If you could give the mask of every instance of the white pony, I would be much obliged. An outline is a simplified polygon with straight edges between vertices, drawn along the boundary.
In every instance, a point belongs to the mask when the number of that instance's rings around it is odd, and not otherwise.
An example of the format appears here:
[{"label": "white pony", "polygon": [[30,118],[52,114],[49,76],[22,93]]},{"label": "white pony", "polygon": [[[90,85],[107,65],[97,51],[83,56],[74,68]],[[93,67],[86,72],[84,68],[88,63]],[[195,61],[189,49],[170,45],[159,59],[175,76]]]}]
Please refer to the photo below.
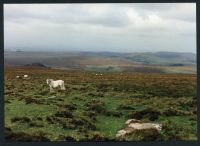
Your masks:
[{"label": "white pony", "polygon": [[50,92],[53,92],[53,88],[56,88],[60,86],[61,90],[66,90],[64,85],[64,81],[62,80],[58,80],[54,81],[53,79],[47,79],[46,81],[50,88]]}]

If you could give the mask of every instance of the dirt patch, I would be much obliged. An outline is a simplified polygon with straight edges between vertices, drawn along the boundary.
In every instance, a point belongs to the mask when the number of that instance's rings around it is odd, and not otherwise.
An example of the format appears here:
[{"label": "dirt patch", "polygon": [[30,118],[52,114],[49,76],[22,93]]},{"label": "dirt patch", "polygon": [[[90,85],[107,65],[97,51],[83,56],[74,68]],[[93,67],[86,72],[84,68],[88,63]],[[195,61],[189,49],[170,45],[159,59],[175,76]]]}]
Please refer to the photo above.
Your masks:
[{"label": "dirt patch", "polygon": [[57,117],[70,118],[74,117],[73,116],[73,115],[70,111],[66,110],[60,110],[56,112],[55,115]]},{"label": "dirt patch", "polygon": [[122,116],[122,112],[118,111],[107,111],[105,114],[105,115],[110,116],[117,117],[121,117]]},{"label": "dirt patch", "polygon": [[31,127],[44,127],[44,125],[40,123],[36,122],[30,122],[29,125]]},{"label": "dirt patch", "polygon": [[98,100],[93,100],[85,104],[86,108],[87,106],[87,111],[95,111],[97,113],[106,113],[105,102]]},{"label": "dirt patch", "polygon": [[11,119],[11,122],[14,123],[15,122],[28,123],[32,120],[31,119],[27,117],[15,117]]},{"label": "dirt patch", "polygon": [[15,133],[9,128],[5,128],[5,137],[6,141],[15,141],[30,142],[34,142],[38,141],[36,142],[45,141],[50,141],[49,139],[44,136],[44,133],[40,133],[40,132],[36,135],[31,135],[23,132]]},{"label": "dirt patch", "polygon": [[97,113],[94,111],[85,111],[84,114],[85,115],[89,118],[94,121],[96,121],[96,119]]},{"label": "dirt patch", "polygon": [[77,109],[76,106],[78,105],[74,104],[61,104],[59,105],[62,109],[63,108],[67,110],[72,111]]},{"label": "dirt patch", "polygon": [[89,130],[96,130],[96,128],[95,124],[94,124],[90,121],[86,119],[82,118],[77,118],[72,120],[72,124],[73,124],[77,127],[83,127]]},{"label": "dirt patch", "polygon": [[119,106],[118,109],[121,110],[135,110],[135,108],[130,105],[125,105],[123,104]]},{"label": "dirt patch", "polygon": [[35,98],[29,97],[31,98],[24,98],[26,104],[45,104],[45,100]]},{"label": "dirt patch", "polygon": [[144,118],[147,118],[151,121],[155,121],[157,118],[158,120],[158,118],[161,114],[159,111],[155,110],[152,108],[147,108],[141,111],[137,111],[133,112],[128,115],[129,118],[132,118],[140,120]]},{"label": "dirt patch", "polygon": [[173,108],[170,108],[166,110],[163,112],[163,115],[168,116],[180,116],[187,115],[191,115],[194,113],[190,112],[184,111]]},{"label": "dirt patch", "polygon": [[86,135],[86,138],[81,140],[82,141],[97,141],[95,142],[100,141],[98,142],[105,141],[114,141],[114,139],[111,139],[107,138],[104,136],[100,134],[94,134],[90,135]]},{"label": "dirt patch", "polygon": [[68,137],[65,137],[65,141],[76,141],[76,139],[70,136],[66,136]]}]

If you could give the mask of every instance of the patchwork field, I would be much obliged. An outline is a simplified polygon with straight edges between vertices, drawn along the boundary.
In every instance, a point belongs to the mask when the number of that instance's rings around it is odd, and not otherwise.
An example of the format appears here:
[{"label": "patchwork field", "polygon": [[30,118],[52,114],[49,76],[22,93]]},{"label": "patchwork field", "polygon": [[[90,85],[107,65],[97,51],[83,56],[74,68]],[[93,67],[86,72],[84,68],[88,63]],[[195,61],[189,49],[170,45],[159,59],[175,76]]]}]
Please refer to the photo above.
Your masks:
[{"label": "patchwork field", "polygon": [[[197,140],[197,108],[196,85],[196,75],[192,74],[167,74],[151,73],[147,74],[143,73],[119,72],[106,72],[101,75],[97,72],[77,71],[69,71],[56,69],[33,67],[5,67],[4,83],[5,117],[6,140],[11,141],[116,141],[120,140],[135,141],[144,141],[149,140],[153,141],[168,140]],[[146,122],[150,122],[162,124],[162,129],[160,135],[154,135],[154,133],[135,133],[127,136],[122,139],[117,139],[116,134],[118,130],[123,129],[125,122],[129,119],[137,119]],[[61,79],[65,81],[66,91],[57,90],[53,93],[49,93],[49,87],[46,83],[46,78],[53,79]],[[16,79],[15,75],[29,74],[30,79]],[[94,66],[88,66],[91,68]]]}]

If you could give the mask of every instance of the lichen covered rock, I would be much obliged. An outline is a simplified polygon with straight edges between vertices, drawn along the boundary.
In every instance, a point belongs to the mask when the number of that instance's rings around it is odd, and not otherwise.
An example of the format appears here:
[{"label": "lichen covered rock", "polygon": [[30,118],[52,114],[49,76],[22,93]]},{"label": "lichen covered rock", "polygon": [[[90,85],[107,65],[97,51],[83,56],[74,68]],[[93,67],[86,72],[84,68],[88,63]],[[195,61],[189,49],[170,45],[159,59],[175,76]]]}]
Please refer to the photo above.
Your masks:
[{"label": "lichen covered rock", "polygon": [[118,131],[116,135],[116,138],[119,139],[123,139],[127,136],[133,135],[136,134],[134,135],[141,134],[139,135],[143,134],[145,136],[155,137],[155,136],[159,135],[162,129],[162,125],[161,124],[153,123],[146,123],[139,121],[141,120],[134,119],[130,119],[125,122],[125,126],[124,129]]}]

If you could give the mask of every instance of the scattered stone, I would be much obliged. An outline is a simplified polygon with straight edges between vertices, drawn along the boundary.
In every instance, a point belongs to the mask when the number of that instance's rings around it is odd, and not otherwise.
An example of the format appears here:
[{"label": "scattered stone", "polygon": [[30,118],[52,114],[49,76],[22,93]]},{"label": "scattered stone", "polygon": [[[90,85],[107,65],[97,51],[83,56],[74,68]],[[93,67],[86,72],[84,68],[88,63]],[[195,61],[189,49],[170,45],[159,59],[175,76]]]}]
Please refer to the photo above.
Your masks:
[{"label": "scattered stone", "polygon": [[127,131],[123,129],[124,130],[119,130],[116,135],[117,139],[119,137],[122,137],[126,135],[127,133]]}]

